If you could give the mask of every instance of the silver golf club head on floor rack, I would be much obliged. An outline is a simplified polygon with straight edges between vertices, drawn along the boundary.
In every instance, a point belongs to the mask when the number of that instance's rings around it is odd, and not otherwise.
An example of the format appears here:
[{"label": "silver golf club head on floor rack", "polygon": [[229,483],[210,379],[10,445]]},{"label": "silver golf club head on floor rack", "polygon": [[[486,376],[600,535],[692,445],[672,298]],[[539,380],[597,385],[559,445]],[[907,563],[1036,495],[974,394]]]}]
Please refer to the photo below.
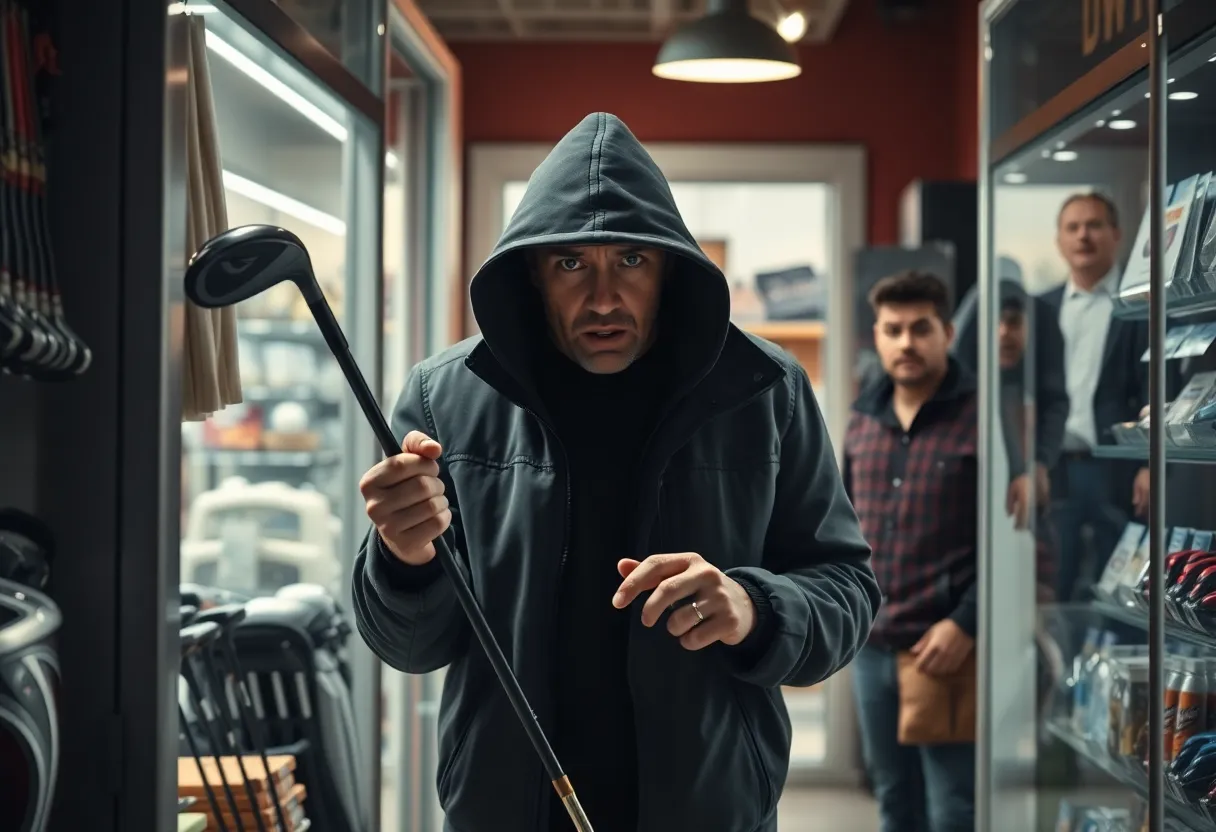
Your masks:
[{"label": "silver golf club head on floor rack", "polygon": [[[185,295],[202,308],[228,307],[249,299],[286,280],[294,283],[302,294],[317,325],[386,456],[401,454],[400,441],[395,437],[352,354],[347,341],[317,281],[306,247],[295,234],[279,226],[251,225],[227,230],[208,241],[191,259],[184,278]],[[441,564],[474,631],[522,725],[578,832],[592,832],[592,826],[502,651],[453,554],[447,547],[437,547]]]}]

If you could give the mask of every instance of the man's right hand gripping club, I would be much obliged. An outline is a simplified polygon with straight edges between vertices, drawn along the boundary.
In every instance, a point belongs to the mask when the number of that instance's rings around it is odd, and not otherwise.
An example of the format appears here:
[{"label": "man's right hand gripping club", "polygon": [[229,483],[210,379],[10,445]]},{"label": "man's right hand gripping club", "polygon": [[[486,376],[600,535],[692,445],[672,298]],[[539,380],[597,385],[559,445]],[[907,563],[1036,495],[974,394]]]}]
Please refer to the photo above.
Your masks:
[{"label": "man's right hand gripping club", "polygon": [[448,499],[444,496],[445,486],[439,478],[438,458],[443,451],[439,443],[419,431],[411,431],[402,442],[402,454],[384,459],[366,472],[360,483],[360,490],[366,501],[366,512],[389,550],[402,562],[409,565],[420,566],[430,562],[437,555],[433,542],[449,528],[451,517]]}]

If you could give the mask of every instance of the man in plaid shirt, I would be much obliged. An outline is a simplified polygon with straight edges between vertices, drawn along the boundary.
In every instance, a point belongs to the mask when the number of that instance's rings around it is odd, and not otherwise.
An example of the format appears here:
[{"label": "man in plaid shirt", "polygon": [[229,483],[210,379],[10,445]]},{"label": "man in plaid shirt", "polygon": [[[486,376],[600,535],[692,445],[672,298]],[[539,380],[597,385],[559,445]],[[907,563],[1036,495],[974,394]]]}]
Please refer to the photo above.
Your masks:
[{"label": "man in plaid shirt", "polygon": [[886,376],[866,389],[855,403],[845,442],[844,479],[867,541],[873,548],[872,564],[884,599],[867,644],[853,661],[854,686],[866,764],[879,803],[882,832],[972,832],[974,821],[974,742],[958,742],[913,746],[898,743],[900,704],[897,653],[909,650],[920,673],[943,678],[965,672],[973,655],[977,622],[977,400],[975,379],[949,352],[952,335],[946,286],[933,275],[908,271],[881,280],[869,295],[875,315],[874,340]]}]

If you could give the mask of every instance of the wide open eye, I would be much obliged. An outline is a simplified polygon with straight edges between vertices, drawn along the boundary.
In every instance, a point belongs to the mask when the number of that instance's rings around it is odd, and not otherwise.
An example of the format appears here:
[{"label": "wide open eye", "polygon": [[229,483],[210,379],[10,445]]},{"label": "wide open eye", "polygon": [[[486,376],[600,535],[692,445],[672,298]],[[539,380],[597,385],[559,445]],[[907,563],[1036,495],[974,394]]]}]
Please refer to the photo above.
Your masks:
[{"label": "wide open eye", "polygon": [[581,266],[581,262],[578,258],[570,257],[564,257],[557,262],[558,268],[563,271],[575,271]]},{"label": "wide open eye", "polygon": [[636,268],[641,266],[644,262],[644,258],[641,254],[635,253],[631,253],[625,255],[622,259],[622,264],[629,268]]}]

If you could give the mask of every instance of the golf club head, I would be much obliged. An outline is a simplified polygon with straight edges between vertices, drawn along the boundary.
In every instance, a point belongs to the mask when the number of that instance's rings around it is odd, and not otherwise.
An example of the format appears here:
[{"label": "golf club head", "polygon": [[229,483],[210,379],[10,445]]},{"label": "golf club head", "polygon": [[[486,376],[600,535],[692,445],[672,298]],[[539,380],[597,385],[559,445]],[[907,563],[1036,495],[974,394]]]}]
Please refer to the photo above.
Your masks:
[{"label": "golf club head", "polygon": [[218,625],[213,623],[199,623],[186,626],[180,630],[180,643],[181,655],[185,657],[200,648],[215,641],[219,636],[221,631]]},{"label": "golf club head", "polygon": [[246,610],[243,604],[226,604],[226,605],[209,608],[198,613],[196,621],[200,623],[207,622],[213,623],[220,627],[222,631],[230,631],[246,618]]},{"label": "golf club head", "polygon": [[205,308],[227,307],[253,297],[273,286],[286,280],[294,282],[309,305],[323,299],[305,246],[293,233],[277,226],[261,225],[248,225],[225,231],[205,243],[191,259],[185,272],[184,289],[187,297],[198,306]]}]

